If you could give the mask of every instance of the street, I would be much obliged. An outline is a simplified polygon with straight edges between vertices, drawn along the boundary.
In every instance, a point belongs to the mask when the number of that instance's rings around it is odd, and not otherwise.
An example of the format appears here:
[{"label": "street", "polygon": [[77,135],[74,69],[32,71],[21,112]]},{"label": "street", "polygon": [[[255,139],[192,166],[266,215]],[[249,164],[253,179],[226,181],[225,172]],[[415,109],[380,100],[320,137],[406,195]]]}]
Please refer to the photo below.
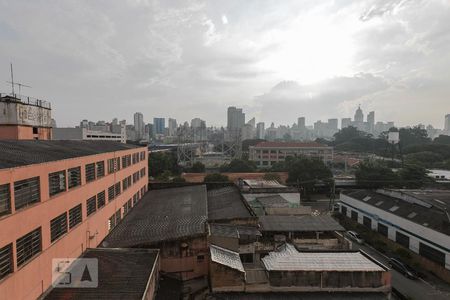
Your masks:
[{"label": "street", "polygon": [[[398,290],[402,294],[411,298],[411,299],[418,300],[432,299],[435,300],[446,300],[450,299],[450,291],[443,291],[436,288],[431,284],[421,279],[416,280],[412,280],[407,278],[398,272],[392,269],[392,286]],[[366,245],[360,245],[355,242],[352,242],[352,247],[355,251],[360,249],[372,256],[379,261],[384,264],[388,267],[388,260],[386,256],[372,248]]]}]

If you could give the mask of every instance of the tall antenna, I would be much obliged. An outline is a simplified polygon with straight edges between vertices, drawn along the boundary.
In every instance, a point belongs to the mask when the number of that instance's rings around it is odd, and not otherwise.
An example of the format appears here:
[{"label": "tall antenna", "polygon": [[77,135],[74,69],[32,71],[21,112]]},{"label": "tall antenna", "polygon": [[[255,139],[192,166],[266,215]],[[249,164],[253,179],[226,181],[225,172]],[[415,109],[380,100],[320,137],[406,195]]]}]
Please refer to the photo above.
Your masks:
[{"label": "tall antenna", "polygon": [[12,94],[14,97],[14,86],[17,85],[19,89],[19,96],[21,93],[21,87],[25,87],[30,88],[32,87],[21,83],[15,83],[14,81],[13,72],[13,68],[12,63],[10,64],[11,70],[11,81],[7,81],[7,83],[10,83],[12,88]]}]

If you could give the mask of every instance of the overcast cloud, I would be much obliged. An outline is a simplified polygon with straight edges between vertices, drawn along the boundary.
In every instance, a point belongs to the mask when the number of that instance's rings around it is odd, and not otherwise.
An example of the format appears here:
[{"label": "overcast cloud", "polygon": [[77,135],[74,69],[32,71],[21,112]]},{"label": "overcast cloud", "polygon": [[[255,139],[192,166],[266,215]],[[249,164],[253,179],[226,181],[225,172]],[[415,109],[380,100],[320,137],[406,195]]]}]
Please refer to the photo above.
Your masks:
[{"label": "overcast cloud", "polygon": [[76,125],[81,119],[109,120],[115,117],[132,121],[133,112],[141,111],[148,122],[154,117],[173,117],[180,121],[199,117],[207,120],[208,125],[225,125],[227,105],[243,106],[248,119],[254,116],[258,121],[293,124],[299,116],[306,116],[308,125],[319,119],[351,117],[359,103],[366,114],[375,109],[377,121],[395,121],[402,126],[423,123],[442,128],[445,113],[450,113],[450,0],[378,1],[340,1],[258,0],[212,1],[162,0],[44,1],[0,0],[0,90],[9,92],[9,62],[14,64],[16,81],[33,86],[22,94],[48,99],[53,103],[53,115],[60,126]]}]

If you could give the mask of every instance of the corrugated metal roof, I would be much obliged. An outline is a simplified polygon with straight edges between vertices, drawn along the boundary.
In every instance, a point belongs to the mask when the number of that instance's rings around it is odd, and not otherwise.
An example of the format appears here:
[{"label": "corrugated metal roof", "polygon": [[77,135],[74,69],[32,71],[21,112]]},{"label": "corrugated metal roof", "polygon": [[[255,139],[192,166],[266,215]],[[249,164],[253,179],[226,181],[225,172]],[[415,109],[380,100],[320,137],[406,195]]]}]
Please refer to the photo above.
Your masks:
[{"label": "corrugated metal roof", "polygon": [[344,231],[345,229],[335,220],[331,216],[325,215],[313,216],[309,215],[291,216],[264,215],[266,216],[260,216],[259,219],[261,226],[261,231],[268,231],[291,232],[328,231]]},{"label": "corrugated metal roof", "polygon": [[69,140],[65,141],[61,140],[2,140],[0,143],[0,169],[7,168],[12,168],[22,166],[42,163],[67,159],[117,151],[139,148],[140,146],[109,141],[79,141]]},{"label": "corrugated metal roof", "polygon": [[265,208],[272,208],[289,207],[289,202],[281,196],[279,195],[272,195],[268,196],[258,197],[255,199],[260,202]]},{"label": "corrugated metal roof", "polygon": [[207,195],[208,201],[208,220],[221,220],[239,218],[249,218],[253,216],[248,207],[244,203],[239,191],[236,187],[230,187],[232,186],[218,189],[210,190]]},{"label": "corrugated metal roof", "polygon": [[210,229],[211,235],[216,236],[229,237],[234,238],[238,238],[244,235],[253,236],[261,236],[261,234],[259,230],[255,227],[247,226],[242,226],[231,224],[223,224],[213,223],[209,225]]},{"label": "corrugated metal roof", "polygon": [[214,262],[218,263],[237,270],[241,272],[245,272],[243,265],[240,259],[239,253],[214,245],[210,245],[211,260]]},{"label": "corrugated metal roof", "polygon": [[182,238],[206,234],[205,225],[207,218],[206,185],[199,185],[197,186],[192,186],[149,191],[127,215],[124,220],[117,225],[113,230],[104,240],[102,244],[105,247],[136,247],[142,245],[149,245],[168,240],[174,240]]},{"label": "corrugated metal roof", "polygon": [[98,288],[54,288],[43,298],[47,300],[60,299],[70,300],[83,299],[131,299],[142,300],[144,295],[149,278],[158,255],[158,250],[150,249],[100,249],[87,249],[81,258],[94,258],[98,259]]},{"label": "corrugated metal roof", "polygon": [[292,244],[286,244],[279,252],[271,252],[266,256],[262,258],[263,264],[268,271],[353,271],[363,271],[367,272],[374,271],[385,271],[385,269],[358,252],[298,252]]}]

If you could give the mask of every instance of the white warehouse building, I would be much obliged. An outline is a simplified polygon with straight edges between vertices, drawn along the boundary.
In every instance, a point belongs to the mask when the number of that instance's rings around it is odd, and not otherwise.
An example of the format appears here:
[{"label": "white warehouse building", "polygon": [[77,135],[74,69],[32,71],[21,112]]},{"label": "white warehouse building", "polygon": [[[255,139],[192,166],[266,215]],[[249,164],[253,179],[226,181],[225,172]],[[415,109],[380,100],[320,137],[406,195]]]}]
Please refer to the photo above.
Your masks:
[{"label": "white warehouse building", "polygon": [[380,189],[375,191],[371,190],[353,190],[343,191],[340,196],[340,212],[344,215],[383,235],[389,239],[432,261],[450,271],[450,217],[448,213],[450,206],[450,190],[394,190]]}]

